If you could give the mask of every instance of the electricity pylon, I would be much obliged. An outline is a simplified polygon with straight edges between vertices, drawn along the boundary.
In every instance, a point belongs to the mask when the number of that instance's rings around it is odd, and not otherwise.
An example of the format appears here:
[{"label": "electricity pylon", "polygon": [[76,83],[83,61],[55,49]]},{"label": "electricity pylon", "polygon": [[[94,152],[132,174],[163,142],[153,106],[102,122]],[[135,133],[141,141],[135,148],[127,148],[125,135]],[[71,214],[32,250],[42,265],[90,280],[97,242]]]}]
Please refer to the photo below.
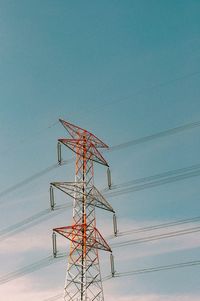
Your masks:
[{"label": "electricity pylon", "polygon": [[[111,256],[111,268],[112,276],[114,276],[114,263],[111,249],[96,227],[95,206],[113,213],[114,232],[117,236],[117,229],[115,212],[111,206],[94,185],[94,173],[93,162],[99,163],[108,167],[108,164],[97,148],[108,148],[108,146],[91,133],[79,127],[60,119],[60,121],[71,137],[70,139],[58,139],[58,163],[62,164],[61,153],[61,144],[66,146],[76,153],[75,170],[75,182],[53,182],[50,186],[50,199],[52,211],[54,208],[54,196],[53,189],[56,188],[73,198],[73,221],[71,226],[66,226],[53,229],[53,246],[54,258],[57,254],[56,241],[56,232],[70,240],[70,251],[68,257],[68,262],[64,292],[64,301],[102,301],[104,300],[102,283],[99,262],[98,250],[104,250],[110,252]],[[108,169],[108,185],[111,186],[110,172]]]}]

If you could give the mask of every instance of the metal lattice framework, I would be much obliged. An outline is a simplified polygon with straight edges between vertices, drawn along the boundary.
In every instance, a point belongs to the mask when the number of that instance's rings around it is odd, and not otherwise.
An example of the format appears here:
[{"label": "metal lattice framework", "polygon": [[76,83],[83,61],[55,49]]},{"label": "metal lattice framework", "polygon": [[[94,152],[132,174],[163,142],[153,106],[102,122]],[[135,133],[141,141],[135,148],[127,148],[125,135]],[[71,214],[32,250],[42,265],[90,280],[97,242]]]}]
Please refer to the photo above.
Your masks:
[{"label": "metal lattice framework", "polygon": [[58,149],[61,162],[61,152],[60,148],[62,143],[76,153],[75,174],[75,182],[57,182],[51,183],[51,189],[56,188],[73,198],[73,218],[72,225],[53,229],[54,233],[56,232],[70,240],[70,250],[68,258],[68,263],[66,277],[64,296],[64,301],[103,301],[104,299],[99,262],[98,250],[103,250],[112,252],[110,248],[96,227],[95,208],[96,207],[115,213],[113,209],[103,196],[94,185],[94,174],[93,163],[96,162],[108,166],[106,161],[99,152],[98,148],[108,148],[108,146],[91,133],[79,127],[60,119],[61,124],[63,125],[70,135],[72,139],[58,139]]}]

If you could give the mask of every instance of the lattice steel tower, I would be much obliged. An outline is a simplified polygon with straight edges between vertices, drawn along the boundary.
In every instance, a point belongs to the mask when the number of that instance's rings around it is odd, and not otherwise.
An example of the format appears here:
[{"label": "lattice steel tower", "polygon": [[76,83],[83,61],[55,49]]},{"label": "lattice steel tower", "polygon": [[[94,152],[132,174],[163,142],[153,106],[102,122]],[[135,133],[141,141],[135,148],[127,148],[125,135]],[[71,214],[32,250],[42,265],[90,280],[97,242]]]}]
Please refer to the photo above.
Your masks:
[{"label": "lattice steel tower", "polygon": [[[114,230],[115,236],[117,233],[116,218],[114,210],[94,185],[94,172],[93,163],[96,162],[108,167],[108,164],[97,148],[108,148],[108,146],[91,133],[79,127],[60,119],[61,123],[68,132],[71,137],[70,139],[58,139],[58,163],[62,164],[61,153],[61,144],[66,146],[76,153],[75,170],[75,182],[53,182],[50,186],[50,199],[52,211],[54,208],[54,195],[53,190],[55,187],[73,198],[73,218],[72,225],[53,229],[53,250],[55,258],[57,253],[56,244],[56,232],[70,240],[70,251],[68,257],[68,262],[64,292],[64,301],[102,301],[104,300],[101,276],[99,262],[98,249],[110,252],[111,256],[111,266],[112,276],[114,276],[114,269],[113,258],[111,249],[96,227],[95,208],[96,207],[109,211],[113,213]],[[111,186],[110,172],[108,168],[108,185]]]}]

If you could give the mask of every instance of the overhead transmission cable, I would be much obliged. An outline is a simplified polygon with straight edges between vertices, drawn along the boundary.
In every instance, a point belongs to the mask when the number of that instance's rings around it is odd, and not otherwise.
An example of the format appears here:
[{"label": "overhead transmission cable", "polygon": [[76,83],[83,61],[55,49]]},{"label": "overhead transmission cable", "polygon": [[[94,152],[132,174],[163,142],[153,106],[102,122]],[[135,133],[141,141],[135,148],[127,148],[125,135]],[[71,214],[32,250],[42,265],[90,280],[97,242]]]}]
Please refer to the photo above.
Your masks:
[{"label": "overhead transmission cable", "polygon": [[[1,277],[0,278],[0,284],[3,284],[15,279],[23,276],[26,274],[31,273],[35,271],[48,266],[57,262],[61,261],[65,259],[67,255],[65,252],[60,252],[59,254],[58,252],[58,256],[56,259],[52,256],[48,256],[36,262],[19,269],[13,272],[11,272]],[[200,226],[196,226],[198,227],[194,227],[187,229],[183,229],[155,235],[152,235],[148,237],[143,237],[136,239],[129,240],[111,244],[112,248],[126,247],[127,246],[132,245],[136,245],[138,244],[151,242],[162,239],[172,238],[184,235],[186,235],[199,232],[200,230]],[[136,229],[133,229],[133,233]]]},{"label": "overhead transmission cable", "polygon": [[[173,128],[150,135],[135,139],[116,145],[110,147],[110,151],[118,150],[132,146],[147,142],[164,137],[165,137],[182,132],[195,128],[200,127],[200,121],[196,121],[198,122],[189,123],[178,127]],[[39,178],[60,166],[60,165],[56,164],[53,164],[42,170],[11,186],[4,190],[0,192],[0,198],[22,187]],[[70,158],[69,160],[63,161],[61,165],[64,165],[72,163],[74,160],[74,158]],[[0,204],[6,202],[5,200],[1,200]]]},{"label": "overhead transmission cable", "polygon": [[157,266],[149,268],[141,269],[130,271],[120,273],[116,273],[116,277],[130,276],[134,275],[143,274],[154,272],[164,271],[174,269],[183,268],[187,267],[196,266],[200,265],[200,260],[196,260],[194,261],[184,262],[168,265],[161,266]]},{"label": "overhead transmission cable", "polygon": [[108,152],[111,151],[120,150],[120,149],[138,145],[144,143],[149,142],[153,140],[169,136],[183,132],[189,130],[196,128],[200,126],[200,121],[196,121],[198,122],[189,123],[181,126],[176,127],[163,131],[158,132],[151,135],[149,135],[135,139],[129,141],[116,145],[112,146],[107,150]]},{"label": "overhead transmission cable", "polygon": [[[144,88],[139,91],[128,96],[125,96],[121,98],[111,102],[106,102],[108,103],[104,104],[104,108],[107,105],[111,105],[114,103],[115,103],[128,100],[129,98],[139,94],[145,90],[150,90],[168,85],[174,82],[175,82],[193,77],[200,74],[200,71],[196,71],[194,72],[193,72],[174,78],[173,79],[158,83],[146,88]],[[53,122],[39,131],[36,132],[31,135],[32,136],[37,136],[49,129],[50,129],[56,126],[59,122],[60,121],[57,121]],[[20,146],[22,142],[23,143],[27,142],[30,139],[28,138],[24,138],[20,140]],[[8,150],[4,150],[3,153],[7,153]],[[95,111],[96,109],[97,108],[92,108],[92,111]]]},{"label": "overhead transmission cable", "polygon": [[50,209],[46,209],[39,212],[29,217],[24,219],[21,221],[7,227],[0,230],[0,242],[16,234],[34,226],[49,219],[54,217],[57,215],[61,214],[63,211],[63,209],[70,208],[71,208],[71,203],[68,203],[63,205],[57,206],[54,209],[54,214],[52,214],[52,210]]},{"label": "overhead transmission cable", "polygon": [[[200,265],[200,260],[195,260],[193,261],[183,262],[167,265],[155,266],[148,268],[138,269],[130,271],[120,272],[121,273],[116,273],[114,278],[136,276],[138,275],[152,273],[164,271],[178,269],[189,267],[193,267],[198,266]],[[53,296],[45,299],[42,300],[44,301],[55,301],[61,299],[63,296],[63,294],[57,294]],[[103,281],[113,279],[113,277],[109,276],[103,278]]]},{"label": "overhead transmission cable", "polygon": [[130,193],[143,190],[146,189],[156,187],[162,185],[179,181],[187,179],[192,177],[196,177],[200,175],[200,169],[197,169],[190,172],[185,173],[176,175],[175,173],[173,176],[167,177],[162,177],[162,174],[160,178],[160,179],[154,181],[150,181],[146,183],[137,185],[133,185],[129,187],[121,188],[119,190],[113,191],[111,190],[107,193],[106,194],[107,197],[113,197]]},{"label": "overhead transmission cable", "polygon": [[[172,227],[176,227],[182,225],[190,223],[195,223],[200,221],[200,216],[196,216],[196,217],[187,218],[183,219],[180,219],[169,222],[161,223],[153,225],[136,228],[130,229],[125,231],[121,231],[117,233],[117,237],[126,236],[133,234],[140,233],[148,232],[156,230],[164,229]],[[107,238],[113,238],[116,236],[112,235]]]},{"label": "overhead transmission cable", "polygon": [[149,182],[163,178],[167,178],[170,176],[181,175],[185,174],[189,172],[199,171],[200,169],[200,164],[195,164],[190,166],[182,168],[171,170],[157,174],[156,174],[149,176],[135,179],[120,183],[116,185],[112,185],[111,188],[111,189],[106,188],[104,191],[109,191],[115,189],[132,185],[144,183]]},{"label": "overhead transmission cable", "polygon": [[143,243],[147,242],[151,242],[162,239],[171,238],[184,235],[200,232],[200,226],[196,226],[198,227],[194,227],[187,229],[183,229],[169,232],[160,234],[154,235],[149,236],[130,240],[117,243],[111,244],[112,248],[124,247],[125,246],[134,245]]},{"label": "overhead transmission cable", "polygon": [[[200,175],[200,164],[196,164],[191,166],[162,173],[146,177],[136,179],[122,183],[113,186],[111,190],[104,189],[100,192],[104,192],[105,196],[110,197],[114,197],[116,196],[139,191],[151,188],[169,183],[171,183],[182,180],[192,177]],[[53,216],[50,209],[46,209],[39,212],[19,222],[4,229],[0,230],[0,241],[19,232],[24,230],[24,226],[28,224],[30,228],[35,225],[37,220],[37,224],[43,221],[43,216],[45,220],[49,219]],[[63,209],[70,208],[72,203],[67,203],[69,204],[64,204],[60,206],[55,207],[56,214],[61,214]]]},{"label": "overhead transmission cable", "polygon": [[65,258],[62,253],[62,255],[59,258],[59,255],[56,259],[56,261],[51,255],[46,257],[45,257],[38,261],[23,267],[7,274],[1,277],[0,278],[0,285],[4,284],[15,279],[22,277],[25,275],[33,272],[40,269],[56,263],[63,260]]},{"label": "overhead transmission cable", "polygon": [[[25,143],[31,140],[32,141],[35,136],[38,136],[42,134],[40,133],[47,132],[45,131],[54,127],[58,124],[59,124],[59,121],[55,121],[57,122],[54,122],[50,124],[42,129],[36,132],[31,134],[31,138],[24,138],[20,139],[20,142],[19,140],[17,145],[15,143],[15,147],[17,146],[17,147],[22,145],[22,143]],[[8,153],[10,149],[11,148],[6,148],[8,149],[2,150],[1,154],[6,155],[4,154],[8,154]],[[13,148],[12,149],[13,151]]]},{"label": "overhead transmission cable", "polygon": [[[200,74],[200,71],[196,71],[189,74],[187,74],[183,76],[177,77],[170,80],[158,83],[145,88],[140,89],[140,90],[130,94],[126,96],[123,96],[119,98],[112,101],[106,103],[107,107],[109,104],[110,106],[123,101],[127,101],[132,97],[142,94],[144,91],[148,91],[153,90],[157,88],[164,87],[174,82],[175,82],[186,79],[190,77],[192,77]],[[104,104],[104,106],[103,109],[105,106]]]}]

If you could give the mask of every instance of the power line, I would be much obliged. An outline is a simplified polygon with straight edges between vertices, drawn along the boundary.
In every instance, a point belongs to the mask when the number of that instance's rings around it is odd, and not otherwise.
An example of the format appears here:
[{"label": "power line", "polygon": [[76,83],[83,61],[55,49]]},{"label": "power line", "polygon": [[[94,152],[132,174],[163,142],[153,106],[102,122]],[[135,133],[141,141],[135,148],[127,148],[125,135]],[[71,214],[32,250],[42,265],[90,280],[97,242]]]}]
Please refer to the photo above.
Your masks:
[{"label": "power line", "polygon": [[120,273],[116,273],[115,277],[120,277],[136,275],[140,274],[144,274],[154,272],[164,271],[169,270],[183,268],[187,267],[196,266],[200,265],[200,260],[196,260],[194,261],[184,262],[173,264],[168,265],[158,266],[147,268],[130,271]]},{"label": "power line", "polygon": [[108,151],[113,151],[132,146],[136,146],[136,145],[151,141],[157,139],[173,135],[179,133],[196,128],[200,126],[200,121],[196,121],[198,122],[189,123],[181,126],[176,127],[150,135],[131,140],[114,146],[111,146]]},{"label": "power line", "polygon": [[[0,231],[0,241],[2,241],[12,236],[36,225],[53,217],[54,216],[61,214],[63,209],[69,208],[72,206],[70,202],[69,204],[65,204],[55,207],[54,211],[54,215],[50,209],[46,209],[39,212],[23,220],[5,228],[1,230]],[[145,232],[160,229],[167,228],[179,225],[181,225],[193,222],[199,222],[200,220],[200,216],[195,216],[197,217],[193,217],[185,219],[181,219],[170,222],[153,225],[129,230],[121,232],[118,232],[118,237],[132,234],[137,233]],[[107,238],[112,238],[116,236],[112,235]]]},{"label": "power line", "polygon": [[21,221],[7,227],[1,230],[0,231],[0,242],[12,236],[36,225],[60,214],[63,212],[63,209],[69,208],[71,207],[71,203],[59,206],[58,206],[54,208],[54,215],[51,209],[46,209],[39,212]]},{"label": "power line", "polygon": [[[136,179],[135,179],[114,185],[111,186],[111,190],[121,188],[132,185],[144,183],[149,182],[163,178],[167,178],[170,176],[180,175],[185,174],[189,172],[199,171],[200,169],[200,164],[196,164],[187,167],[171,170],[157,174],[156,174],[149,176]],[[110,191],[110,189],[107,188],[103,191]]]},{"label": "power line", "polygon": [[36,262],[24,267],[13,272],[11,272],[7,274],[0,278],[0,284],[4,284],[10,281],[23,276],[24,275],[34,272],[35,270],[39,270],[41,268],[49,265],[49,263],[53,264],[52,256],[48,256],[48,257],[42,259]]},{"label": "power line", "polygon": [[[109,103],[110,102],[108,102],[102,106],[104,107],[108,105],[113,105],[111,104],[123,101],[130,99],[129,98],[142,93],[145,90],[151,90],[157,88],[162,87],[177,81],[183,80],[188,78],[193,77],[200,74],[200,71],[195,71],[173,79],[153,85],[150,87],[144,88],[137,92],[128,96],[125,96],[119,99],[116,99],[113,103],[113,101]],[[45,132],[45,131],[54,127],[60,122],[58,121],[57,121],[50,124],[43,129],[32,134],[31,137],[41,135],[41,133]],[[21,143],[25,143],[30,139],[28,138],[22,138],[19,142],[21,146]],[[1,152],[4,154],[6,153],[10,150],[8,149]],[[96,110],[96,108],[93,108],[92,111]],[[99,109],[99,106],[98,107]],[[31,139],[32,141],[32,138]]]},{"label": "power line", "polygon": [[[199,165],[194,165],[194,166],[187,168],[185,168],[174,171],[166,172],[169,174],[173,174],[174,172],[178,173],[178,174],[179,180],[181,176],[181,179],[186,178],[190,176],[199,175],[199,170],[198,172]],[[131,189],[133,189],[137,191],[139,187],[139,190],[144,189],[148,187],[149,188],[149,184],[151,188],[152,186],[153,185],[160,185],[167,182],[166,181],[167,180],[169,184],[169,178],[166,179],[164,179],[164,182],[159,182],[151,183],[145,183],[146,186],[141,186],[141,185],[138,187],[131,187]],[[135,180],[134,181],[138,183],[143,182],[147,182],[147,179],[148,177],[144,178]],[[190,173],[184,174],[180,174],[180,170],[185,172],[186,171],[190,171],[190,172]],[[150,177],[152,181],[152,177],[160,178],[159,177],[158,175],[155,175]],[[177,181],[177,175],[175,179],[173,176],[171,180],[170,178],[170,182],[173,178],[173,182],[176,178]],[[124,193],[123,190],[119,192],[116,193],[120,194]],[[19,226],[21,226],[20,222],[18,225]],[[125,185],[125,183],[120,184],[123,185]],[[191,174],[191,170],[195,169],[193,170]],[[26,220],[26,222],[30,222],[28,221]],[[189,233],[185,233],[183,234],[187,234]],[[11,230],[12,232],[12,229],[8,229]],[[130,183],[127,184],[130,185]],[[35,218],[37,218],[36,216]],[[57,168],[57,165],[56,166]],[[166,173],[165,174],[166,176]],[[162,180],[163,181],[163,178]],[[118,186],[119,188],[119,185]]]},{"label": "power line", "polygon": [[[60,253],[56,259],[53,258],[53,256],[48,256],[36,262],[19,269],[13,272],[11,272],[1,277],[0,278],[0,284],[3,284],[15,279],[23,276],[26,274],[31,273],[35,271],[48,266],[54,263],[64,260],[68,254],[64,253]],[[125,247],[130,245],[134,245],[144,243],[151,242],[162,239],[173,238],[179,236],[186,235],[199,232],[200,230],[200,226],[196,226],[198,227],[194,227],[187,229],[183,229],[175,231],[168,232],[162,234],[152,235],[148,237],[143,237],[122,242],[112,244],[110,245],[114,248]]]},{"label": "power line", "polygon": [[59,257],[59,256],[55,259],[51,256],[44,257],[44,258],[38,261],[28,265],[15,271],[9,273],[1,277],[0,278],[0,283],[1,285],[13,280],[17,278],[23,277],[25,275],[33,272],[42,268],[44,268],[52,264],[54,264],[64,259],[65,258],[62,254],[62,256]]},{"label": "power line", "polygon": [[[47,132],[45,131],[54,127],[58,124],[59,124],[59,121],[55,121],[57,122],[52,123],[45,127],[43,129],[36,132],[32,134],[31,133],[31,138],[26,138],[26,137],[22,139],[19,140],[17,146],[15,143],[15,147],[21,146],[22,143],[25,143],[31,140],[32,141],[35,136],[38,136],[42,134],[40,133]],[[5,155],[6,153],[7,155],[10,150],[10,148],[4,150],[0,153],[4,155]],[[13,151],[13,148],[12,149]]]},{"label": "power line", "polygon": [[[123,183],[113,186],[111,190],[104,189],[103,191],[107,197],[114,197],[116,196],[139,191],[170,183],[171,183],[200,175],[200,164],[196,164],[191,166],[179,169],[173,170],[158,174],[147,177],[140,178],[136,179]],[[48,209],[39,212],[32,216],[22,221],[8,227],[0,231],[0,236],[5,235],[3,239],[14,234],[19,232],[23,230],[23,226],[29,223],[29,228],[35,224],[34,220],[38,223],[42,221],[44,215],[46,220],[52,217],[50,216],[48,217],[46,216],[52,212]],[[66,204],[56,208],[61,211],[63,208],[70,207],[70,204]]]},{"label": "power line", "polygon": [[[199,222],[200,220],[200,216],[196,216],[198,217],[191,217],[191,218],[175,220],[171,222],[162,223],[154,225],[147,226],[138,228],[131,229],[126,231],[122,231],[118,232],[117,237],[126,236],[131,234],[147,232],[155,230],[163,229],[171,227],[174,227],[186,224],[191,223]],[[116,237],[112,235],[112,236],[108,237],[111,238]]]},{"label": "power line", "polygon": [[63,292],[62,294],[58,294],[51,297],[43,300],[44,301],[54,301],[58,300],[63,297]]},{"label": "power line", "polygon": [[[178,269],[182,268],[199,266],[200,264],[200,260],[195,260],[193,261],[183,262],[167,265],[156,266],[147,268],[140,269],[129,271],[117,273],[116,272],[115,277],[108,276],[103,279],[103,281],[109,280],[115,278],[133,276],[144,274],[152,273],[170,270]],[[63,297],[63,294],[58,294],[43,300],[44,301],[54,301],[58,300]]]},{"label": "power line", "polygon": [[130,187],[118,190],[119,191],[113,191],[106,193],[106,196],[109,197],[113,197],[130,193],[143,190],[149,188],[151,188],[162,185],[179,181],[187,179],[192,177],[196,177],[200,175],[200,170],[194,170],[194,171],[186,173],[165,178],[162,178],[158,180],[147,183],[146,183],[139,185],[134,185]]},{"label": "power line", "polygon": [[148,91],[153,90],[157,88],[164,87],[172,83],[189,78],[200,74],[200,71],[195,71],[197,72],[191,72],[193,73],[186,74],[182,76],[174,78],[170,80],[158,83],[153,85],[149,87],[143,87],[143,88],[139,90],[134,93],[130,94],[126,96],[123,96],[119,98],[114,100],[114,101],[107,102],[103,107],[100,105],[99,107],[98,105],[98,110],[101,106],[102,107],[102,109],[106,107],[104,106],[108,106],[117,105],[115,104],[124,101],[122,102],[127,101],[132,97],[134,97],[143,93],[145,92],[143,91]]},{"label": "power line", "polygon": [[200,231],[200,226],[196,227],[194,227],[187,229],[185,229],[174,231],[169,232],[161,234],[153,235],[146,237],[139,238],[126,241],[113,244],[112,245],[113,248],[123,247],[126,246],[139,244],[147,242],[150,242],[162,239],[171,238],[184,235],[195,233]]},{"label": "power line", "polygon": [[[54,169],[58,167],[58,164],[54,164],[32,175],[21,181],[16,184],[15,184],[0,192],[0,197],[2,197],[14,191],[23,186],[28,184],[38,178],[46,174]],[[7,202],[7,200],[2,200],[1,203]]]},{"label": "power line", "polygon": [[[110,151],[118,150],[136,145],[153,140],[163,137],[166,137],[171,135],[174,134],[186,131],[200,126],[200,121],[190,123],[177,127],[164,131],[147,136],[142,137],[137,139],[135,139],[116,145],[110,147]],[[59,166],[58,164],[54,164],[38,172],[15,184],[0,192],[0,198],[22,187],[39,178],[48,173]],[[62,162],[62,165],[71,164],[74,160],[74,158],[69,158],[71,159]],[[0,204],[7,202],[7,200],[1,200]]]}]

